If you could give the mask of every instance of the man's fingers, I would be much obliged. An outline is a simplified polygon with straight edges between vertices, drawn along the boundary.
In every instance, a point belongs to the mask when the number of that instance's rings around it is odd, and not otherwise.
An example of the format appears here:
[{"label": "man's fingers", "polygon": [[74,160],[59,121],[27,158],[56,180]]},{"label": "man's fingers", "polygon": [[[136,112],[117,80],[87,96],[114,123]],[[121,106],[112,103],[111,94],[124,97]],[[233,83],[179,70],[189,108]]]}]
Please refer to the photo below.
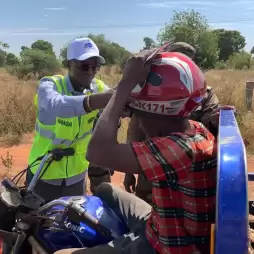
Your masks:
[{"label": "man's fingers", "polygon": [[148,50],[144,50],[134,55],[134,56],[138,58],[144,62],[148,61],[154,57],[154,55],[160,50],[157,48],[153,48],[155,49]]},{"label": "man's fingers", "polygon": [[134,55],[135,57],[139,58],[144,62],[148,64],[151,64],[153,59],[156,54],[162,51],[167,49],[170,46],[171,42],[168,42],[163,45],[163,46],[155,48],[148,50],[143,50],[140,52]]},{"label": "man's fingers", "polygon": [[228,105],[224,105],[220,107],[220,110],[234,110],[235,111],[236,110],[234,106]]}]

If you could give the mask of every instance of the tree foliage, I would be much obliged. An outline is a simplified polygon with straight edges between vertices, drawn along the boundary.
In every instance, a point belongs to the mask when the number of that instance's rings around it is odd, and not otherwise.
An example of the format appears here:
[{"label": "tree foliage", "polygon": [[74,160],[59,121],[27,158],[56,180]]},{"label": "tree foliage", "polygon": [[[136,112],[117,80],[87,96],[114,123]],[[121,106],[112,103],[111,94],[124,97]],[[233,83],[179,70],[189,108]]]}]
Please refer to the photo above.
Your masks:
[{"label": "tree foliage", "polygon": [[4,49],[8,49],[9,48],[9,44],[2,41],[0,41],[0,47]]},{"label": "tree foliage", "polygon": [[38,40],[33,43],[32,42],[31,49],[35,50],[39,50],[42,51],[47,54],[55,55],[53,48],[52,42],[51,44],[50,42],[43,40]]},{"label": "tree foliage", "polygon": [[251,60],[252,58],[250,53],[243,51],[241,52],[232,54],[229,58],[228,61],[228,66],[229,68],[241,70],[242,69],[250,69],[251,65]]},{"label": "tree foliage", "polygon": [[10,48],[8,47],[10,46],[6,43],[2,41],[0,41],[0,67],[3,67],[5,65],[6,61],[6,56],[7,54],[6,49]]},{"label": "tree foliage", "polygon": [[153,39],[149,37],[144,37],[143,41],[145,45],[143,49],[146,50],[148,50],[154,47],[155,47],[156,44],[155,43]]},{"label": "tree foliage", "polygon": [[246,45],[245,37],[243,37],[239,31],[233,30],[217,29],[213,31],[217,36],[218,37],[219,51],[220,49],[219,56],[219,60],[225,61],[229,59],[230,56],[236,53],[238,53],[242,50],[243,50]]},{"label": "tree foliage", "polygon": [[40,78],[46,75],[52,75],[58,71],[60,67],[60,62],[56,59],[55,54],[50,54],[42,50],[36,49],[29,49],[31,50],[26,50],[24,56],[23,54],[22,64],[24,65],[31,66],[30,70],[34,75],[38,75],[39,79]]},{"label": "tree foliage", "polygon": [[195,48],[197,52],[195,60],[196,63],[203,68],[212,68],[215,66],[218,56],[219,51],[218,46],[218,39],[216,35],[212,31],[209,27],[206,18],[199,13],[193,10],[189,12],[184,11],[180,12],[174,12],[173,16],[170,23],[165,25],[165,27],[159,32],[158,36],[158,40],[161,45],[167,41],[179,41],[186,42],[190,44]]},{"label": "tree foliage", "polygon": [[252,54],[254,54],[254,46],[253,46],[250,52]]},{"label": "tree foliage", "polygon": [[55,53],[53,50],[53,46],[50,42],[42,40],[38,40],[31,44],[30,48],[26,46],[21,46],[20,58],[20,62],[18,66],[16,66],[12,69],[7,69],[12,73],[16,74],[17,77],[21,79],[27,79],[32,75],[36,76],[40,78],[47,75],[52,75],[56,73],[60,68],[60,63],[56,57]]},{"label": "tree foliage", "polygon": [[6,52],[4,50],[0,49],[0,67],[3,67],[5,65],[6,57]]},{"label": "tree foliage", "polygon": [[13,66],[19,64],[19,62],[20,62],[18,58],[15,54],[11,53],[7,53],[6,58],[6,65]]}]

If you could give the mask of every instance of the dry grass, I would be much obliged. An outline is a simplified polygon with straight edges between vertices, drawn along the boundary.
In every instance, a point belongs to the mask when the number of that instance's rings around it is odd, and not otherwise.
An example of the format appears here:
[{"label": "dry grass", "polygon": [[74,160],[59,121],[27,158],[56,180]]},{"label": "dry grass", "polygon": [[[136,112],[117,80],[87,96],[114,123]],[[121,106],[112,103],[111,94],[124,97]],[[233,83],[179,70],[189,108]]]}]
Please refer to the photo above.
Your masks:
[{"label": "dry grass", "polygon": [[106,84],[112,87],[116,85],[120,80],[122,75],[121,72],[120,68],[116,66],[106,66],[102,68],[101,69],[97,76],[99,78]]},{"label": "dry grass", "polygon": [[0,109],[0,131],[1,143],[14,144],[18,142],[21,138],[22,134],[33,131],[35,117],[33,103],[33,97],[35,90],[36,85],[36,81],[20,81],[15,77],[7,74],[4,69],[0,69],[0,88],[1,92]]},{"label": "dry grass", "polygon": [[241,130],[242,135],[249,153],[254,153],[254,114],[250,112],[247,112],[245,105],[245,82],[247,81],[254,80],[254,71],[243,71],[223,70],[210,71],[206,73],[207,80],[209,85],[213,87],[215,93],[219,98],[221,105],[232,105],[236,106],[237,110],[239,111],[238,116],[238,123]]}]

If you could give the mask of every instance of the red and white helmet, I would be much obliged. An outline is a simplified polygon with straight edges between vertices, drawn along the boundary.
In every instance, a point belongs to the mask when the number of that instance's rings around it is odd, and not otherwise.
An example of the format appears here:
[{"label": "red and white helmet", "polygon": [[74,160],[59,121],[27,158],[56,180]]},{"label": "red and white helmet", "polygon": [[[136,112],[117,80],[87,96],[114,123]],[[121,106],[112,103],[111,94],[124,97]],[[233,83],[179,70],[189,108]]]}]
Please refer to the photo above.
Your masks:
[{"label": "red and white helmet", "polygon": [[206,92],[206,85],[205,78],[202,72],[199,68],[190,58],[183,54],[178,52],[166,52],[156,55],[151,67],[151,70],[144,84],[142,85],[137,85],[131,93],[131,97],[135,99],[129,106],[137,110],[163,115],[180,116],[186,117],[199,106]]}]

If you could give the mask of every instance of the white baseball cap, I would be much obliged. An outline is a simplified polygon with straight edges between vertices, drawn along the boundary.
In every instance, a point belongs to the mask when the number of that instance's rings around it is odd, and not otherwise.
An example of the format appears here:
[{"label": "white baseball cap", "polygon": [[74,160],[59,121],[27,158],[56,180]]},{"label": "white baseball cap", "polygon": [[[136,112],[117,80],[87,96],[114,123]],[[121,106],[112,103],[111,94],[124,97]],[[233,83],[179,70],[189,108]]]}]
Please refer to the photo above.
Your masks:
[{"label": "white baseball cap", "polygon": [[88,59],[92,57],[98,57],[101,64],[103,64],[105,63],[105,59],[101,56],[100,56],[98,47],[97,46],[90,38],[76,38],[68,45],[67,50],[67,60],[72,60],[74,59],[79,61],[83,61]]}]

